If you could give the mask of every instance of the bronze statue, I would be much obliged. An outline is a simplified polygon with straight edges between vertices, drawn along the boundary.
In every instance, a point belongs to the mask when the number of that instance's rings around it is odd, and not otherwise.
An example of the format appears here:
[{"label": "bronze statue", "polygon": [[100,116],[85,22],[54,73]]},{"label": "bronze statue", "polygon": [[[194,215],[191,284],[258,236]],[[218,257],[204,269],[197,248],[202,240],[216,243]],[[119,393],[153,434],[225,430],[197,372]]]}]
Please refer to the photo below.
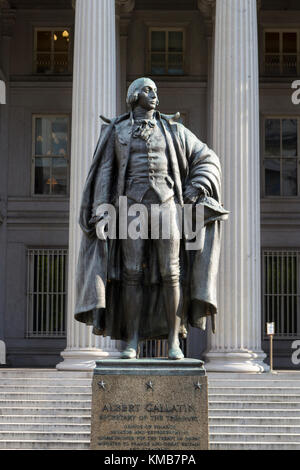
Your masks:
[{"label": "bronze statue", "polygon": [[[220,221],[226,219],[227,213],[220,204],[221,171],[218,156],[181,124],[175,121],[177,116],[167,116],[157,112],[158,100],[156,84],[148,78],[141,78],[134,81],[128,89],[127,102],[131,112],[111,120],[105,120],[84,189],[80,214],[80,225],[83,231],[77,271],[77,299],[75,316],[77,320],[93,326],[94,333],[125,341],[126,345],[122,358],[136,358],[139,340],[161,338],[168,338],[168,353],[170,359],[180,359],[184,357],[179,344],[179,334],[185,336],[189,325],[205,329],[207,315],[211,316],[213,332],[215,328],[215,315],[217,311],[216,288],[220,246]],[[109,220],[107,208],[111,204],[121,218],[120,202],[125,195],[129,210],[141,204],[146,208],[147,236],[152,219],[147,211],[155,206],[160,218],[166,210],[170,216],[169,237],[150,238],[146,236],[137,238],[124,237],[118,227],[115,237],[107,236],[106,224]],[[199,248],[187,250],[184,236],[178,237],[179,211],[185,203],[202,208],[204,216]],[[129,212],[126,221],[127,226],[135,219]]]}]

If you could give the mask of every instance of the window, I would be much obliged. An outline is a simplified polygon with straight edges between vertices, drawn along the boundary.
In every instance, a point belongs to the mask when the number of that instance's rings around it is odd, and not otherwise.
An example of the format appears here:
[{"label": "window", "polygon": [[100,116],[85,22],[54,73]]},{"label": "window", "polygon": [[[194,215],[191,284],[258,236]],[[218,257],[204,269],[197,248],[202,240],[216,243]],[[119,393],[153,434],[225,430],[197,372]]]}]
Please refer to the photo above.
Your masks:
[{"label": "window", "polygon": [[263,321],[262,330],[266,339],[266,322],[275,322],[275,333],[277,338],[294,338],[299,337],[300,331],[300,309],[299,301],[300,297],[299,280],[299,271],[300,251],[276,250],[264,250],[263,255]]},{"label": "window", "polygon": [[35,30],[34,70],[34,73],[43,74],[66,74],[71,73],[70,46],[70,29],[66,28],[55,28],[51,29],[47,28],[40,28]]},{"label": "window", "polygon": [[182,29],[170,28],[166,29],[154,28],[150,28],[150,37],[149,41],[150,45],[150,73],[154,75],[183,75],[184,71],[184,32]]},{"label": "window", "polygon": [[62,115],[55,116],[49,115],[34,116],[33,121],[34,134],[33,145],[33,193],[36,195],[46,195],[57,196],[66,195],[68,191],[69,153],[69,120],[68,116]]},{"label": "window", "polygon": [[28,249],[27,254],[27,267],[28,271],[27,280],[27,337],[64,337],[66,324],[66,287],[67,249]]},{"label": "window", "polygon": [[283,118],[266,118],[264,122],[264,196],[272,196],[295,197],[299,195],[298,181],[299,153],[299,119],[295,117],[287,117]]},{"label": "window", "polygon": [[265,75],[279,75],[296,76],[299,70],[299,31],[280,31],[265,31],[264,40],[264,53]]}]

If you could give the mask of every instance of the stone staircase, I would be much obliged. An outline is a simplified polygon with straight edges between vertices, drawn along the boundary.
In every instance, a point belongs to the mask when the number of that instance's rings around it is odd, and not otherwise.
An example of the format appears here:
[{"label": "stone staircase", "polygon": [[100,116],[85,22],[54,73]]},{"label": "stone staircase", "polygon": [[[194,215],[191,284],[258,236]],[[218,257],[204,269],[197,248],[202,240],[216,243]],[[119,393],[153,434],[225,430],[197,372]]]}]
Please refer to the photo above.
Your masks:
[{"label": "stone staircase", "polygon": [[266,373],[262,374],[251,374],[209,373],[209,417],[211,450],[300,450],[300,372],[279,372],[275,374]]},{"label": "stone staircase", "polygon": [[[76,450],[89,449],[91,392],[92,372],[68,372],[40,369],[4,369],[0,370],[0,450],[7,449],[21,450],[25,449],[46,450]],[[209,373],[209,410],[211,450],[238,449],[300,450],[300,372],[280,372],[276,375],[268,374],[235,374]]]},{"label": "stone staircase", "polygon": [[0,369],[0,450],[6,449],[23,450],[27,449],[40,450],[78,450],[89,449],[91,401],[91,386],[92,372],[59,372],[54,369],[49,370],[41,369]]}]

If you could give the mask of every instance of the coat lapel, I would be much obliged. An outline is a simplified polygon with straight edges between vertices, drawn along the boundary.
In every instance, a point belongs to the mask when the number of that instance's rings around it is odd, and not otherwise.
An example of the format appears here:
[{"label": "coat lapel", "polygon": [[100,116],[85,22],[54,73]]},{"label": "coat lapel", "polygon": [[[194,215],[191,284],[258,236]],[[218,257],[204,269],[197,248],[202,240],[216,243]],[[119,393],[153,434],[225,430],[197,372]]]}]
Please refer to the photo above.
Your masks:
[{"label": "coat lapel", "polygon": [[173,137],[169,128],[168,123],[161,119],[161,123],[165,134],[167,146],[169,150],[170,164],[172,169],[174,180],[175,191],[179,201],[179,204],[183,205],[182,186],[180,172],[178,163],[177,154],[173,141]]},{"label": "coat lapel", "polygon": [[115,125],[116,131],[116,136],[119,154],[120,156],[118,182],[118,187],[117,192],[119,196],[123,195],[124,190],[125,186],[125,176],[129,158],[130,154],[131,141],[132,133],[132,123],[131,119],[127,119]]}]

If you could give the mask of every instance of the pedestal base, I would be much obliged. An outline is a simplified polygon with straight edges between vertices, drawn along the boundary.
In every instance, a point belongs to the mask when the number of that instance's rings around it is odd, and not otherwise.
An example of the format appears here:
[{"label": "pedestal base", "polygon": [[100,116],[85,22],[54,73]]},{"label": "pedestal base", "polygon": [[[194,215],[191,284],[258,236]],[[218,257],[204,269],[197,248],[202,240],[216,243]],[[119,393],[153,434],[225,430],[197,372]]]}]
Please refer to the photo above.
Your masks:
[{"label": "pedestal base", "polygon": [[208,410],[207,377],[201,361],[190,359],[174,361],[161,359],[109,360],[96,361],[93,380],[91,439],[91,450],[203,450],[209,448],[208,427]]},{"label": "pedestal base", "polygon": [[212,372],[234,372],[257,373],[267,372],[269,370],[269,366],[263,362],[267,355],[261,351],[256,353],[249,351],[227,352],[221,351],[223,352],[210,352],[205,355],[205,359],[206,361],[205,365],[207,371]]},{"label": "pedestal base", "polygon": [[99,349],[92,348],[94,349],[68,349],[62,352],[61,355],[64,360],[55,366],[57,370],[81,371],[92,370],[95,368],[97,360],[104,357],[109,358],[116,358],[120,357],[120,351],[106,351]]}]

